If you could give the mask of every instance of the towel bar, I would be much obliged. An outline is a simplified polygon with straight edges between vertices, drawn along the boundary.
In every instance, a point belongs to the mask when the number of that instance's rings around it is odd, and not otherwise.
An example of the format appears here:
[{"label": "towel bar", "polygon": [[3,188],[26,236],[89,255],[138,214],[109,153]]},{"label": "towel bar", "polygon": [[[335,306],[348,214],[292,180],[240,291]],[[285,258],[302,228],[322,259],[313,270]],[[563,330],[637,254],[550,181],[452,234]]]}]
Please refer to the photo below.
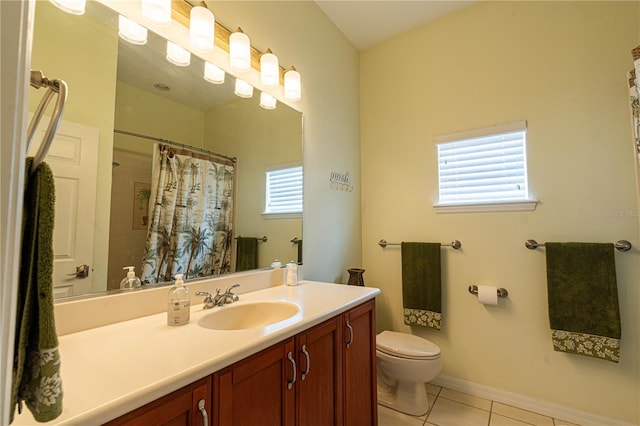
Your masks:
[{"label": "towel bar", "polygon": [[[619,240],[613,245],[617,250],[621,252],[626,252],[631,250],[632,246],[630,242],[626,240]],[[533,250],[539,247],[544,247],[545,245],[544,243],[540,244],[536,240],[530,239],[525,241],[525,246],[529,249]]]},{"label": "towel bar", "polygon": [[[268,241],[268,238],[265,236],[261,237],[257,238],[256,237],[257,241],[266,242]],[[242,236],[238,236],[234,238],[237,240],[238,238],[242,238]]]},{"label": "towel bar", "polygon": [[[502,298],[506,298],[508,295],[508,291],[504,288],[497,288],[497,293],[498,297]],[[470,285],[468,288],[469,293],[476,295],[478,294],[478,286],[476,285]]]},{"label": "towel bar", "polygon": [[[457,250],[461,248],[461,243],[459,240],[455,240],[448,244],[441,244],[441,246],[444,246],[451,247]],[[378,242],[378,245],[384,248],[389,245],[398,246],[396,245],[401,245],[401,243],[390,243],[383,239]]]}]

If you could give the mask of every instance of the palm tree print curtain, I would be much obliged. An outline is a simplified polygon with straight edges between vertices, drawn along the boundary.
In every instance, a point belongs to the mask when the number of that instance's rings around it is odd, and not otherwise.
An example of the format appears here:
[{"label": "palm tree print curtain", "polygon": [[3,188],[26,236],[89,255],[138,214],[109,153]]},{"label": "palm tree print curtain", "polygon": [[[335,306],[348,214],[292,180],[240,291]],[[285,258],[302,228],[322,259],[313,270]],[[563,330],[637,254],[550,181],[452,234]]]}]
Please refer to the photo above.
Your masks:
[{"label": "palm tree print curtain", "polygon": [[632,110],[632,115],[636,152],[636,159],[639,165],[640,163],[640,46],[639,46],[632,50],[632,54],[634,62],[634,68],[630,73],[629,84],[630,98]]},{"label": "palm tree print curtain", "polygon": [[172,280],[179,273],[184,274],[185,279],[226,273],[230,272],[231,254],[234,163],[210,158],[203,159],[194,157],[192,152],[182,150],[178,154],[170,147],[156,144],[155,148],[150,201],[152,214],[150,220],[143,262],[141,278],[144,284],[152,284]]}]

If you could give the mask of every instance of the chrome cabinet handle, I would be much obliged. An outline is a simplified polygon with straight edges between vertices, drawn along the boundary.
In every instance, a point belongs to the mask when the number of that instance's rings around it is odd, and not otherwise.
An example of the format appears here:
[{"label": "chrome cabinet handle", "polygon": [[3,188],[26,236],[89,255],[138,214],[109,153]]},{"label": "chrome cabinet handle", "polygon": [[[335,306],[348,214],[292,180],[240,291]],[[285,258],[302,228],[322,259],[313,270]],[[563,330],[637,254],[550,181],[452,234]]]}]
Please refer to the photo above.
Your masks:
[{"label": "chrome cabinet handle", "polygon": [[288,360],[292,363],[293,376],[292,380],[287,382],[287,389],[292,389],[293,384],[296,382],[297,373],[296,364],[291,351],[289,351],[287,356]]},{"label": "chrome cabinet handle", "polygon": [[301,375],[301,379],[305,381],[305,377],[309,374],[310,368],[310,357],[309,353],[306,349],[306,344],[303,344],[301,348],[302,353],[305,355],[306,359],[306,366],[305,370]]},{"label": "chrome cabinet handle", "polygon": [[346,323],[346,326],[349,330],[349,339],[346,345],[347,348],[351,347],[350,346],[353,342],[353,329],[348,320]]},{"label": "chrome cabinet handle", "polygon": [[205,407],[205,400],[201,398],[198,402],[197,406],[202,416],[203,420],[203,425],[205,426],[209,426],[208,414]]}]

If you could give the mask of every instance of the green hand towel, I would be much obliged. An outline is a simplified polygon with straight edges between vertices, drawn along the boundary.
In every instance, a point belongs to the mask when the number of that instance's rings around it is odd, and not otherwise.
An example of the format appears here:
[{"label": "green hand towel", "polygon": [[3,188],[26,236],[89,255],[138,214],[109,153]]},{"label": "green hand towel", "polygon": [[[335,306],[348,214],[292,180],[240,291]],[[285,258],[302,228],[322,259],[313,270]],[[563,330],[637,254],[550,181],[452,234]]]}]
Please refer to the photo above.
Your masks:
[{"label": "green hand towel", "polygon": [[546,255],[549,316],[554,350],[595,357],[615,362],[619,360],[621,330],[613,244],[585,243],[545,243]]},{"label": "green hand towel", "polygon": [[441,312],[441,276],[440,243],[401,242],[402,268],[402,280],[404,319],[405,324],[425,326],[440,330],[442,318]]},{"label": "green hand towel", "polygon": [[48,165],[43,162],[30,177],[32,158],[27,158],[26,170],[21,253],[20,265],[12,385],[11,422],[17,405],[21,408],[23,400],[36,420],[42,422],[50,421],[58,417],[62,411],[62,389],[59,371],[60,361],[54,318],[53,299],[53,237],[54,215],[54,177]]},{"label": "green hand towel", "polygon": [[257,238],[253,237],[237,237],[237,247],[236,272],[248,270],[256,269],[258,264],[257,257]]}]

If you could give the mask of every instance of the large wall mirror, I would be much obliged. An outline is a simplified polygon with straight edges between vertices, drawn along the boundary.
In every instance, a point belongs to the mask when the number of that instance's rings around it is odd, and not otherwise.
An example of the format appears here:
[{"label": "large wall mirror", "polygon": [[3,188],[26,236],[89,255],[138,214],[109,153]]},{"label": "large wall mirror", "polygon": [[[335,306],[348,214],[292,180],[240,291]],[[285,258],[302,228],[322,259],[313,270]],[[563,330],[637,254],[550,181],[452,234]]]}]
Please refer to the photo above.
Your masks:
[{"label": "large wall mirror", "polygon": [[[259,106],[260,93],[257,89],[250,99],[234,95],[235,78],[227,74],[224,84],[211,84],[203,78],[204,60],[192,53],[189,66],[176,66],[166,60],[166,40],[149,30],[147,44],[134,45],[118,37],[118,14],[96,1],[88,2],[86,14],[79,16],[66,14],[47,2],[37,2],[31,68],[42,71],[46,76],[65,80],[69,86],[68,100],[60,130],[47,159],[56,177],[56,227],[54,233],[55,270],[54,277],[57,298],[120,291],[120,281],[127,275],[123,268],[132,265],[146,288],[172,281],[175,273],[184,273],[188,280],[270,266],[273,261],[301,261],[302,214],[264,215],[266,171],[302,166],[302,113],[280,103],[270,111]],[[185,188],[173,209],[183,208],[181,219],[162,219],[175,227],[163,239],[162,230],[155,229],[155,244],[150,244],[156,205],[167,204],[164,197],[153,197],[172,185]],[[79,159],[86,154],[96,157],[88,162],[94,184],[78,188],[73,177],[65,176],[76,154]],[[32,112],[43,94],[32,88],[29,103]],[[89,264],[89,277],[75,276],[76,267]],[[154,256],[159,265],[145,272],[144,265]],[[186,197],[195,187],[202,192],[201,198]],[[172,258],[188,259],[185,264],[171,267]],[[170,240],[181,232],[185,235],[169,248]],[[181,228],[180,222],[185,216],[187,221]]]}]

